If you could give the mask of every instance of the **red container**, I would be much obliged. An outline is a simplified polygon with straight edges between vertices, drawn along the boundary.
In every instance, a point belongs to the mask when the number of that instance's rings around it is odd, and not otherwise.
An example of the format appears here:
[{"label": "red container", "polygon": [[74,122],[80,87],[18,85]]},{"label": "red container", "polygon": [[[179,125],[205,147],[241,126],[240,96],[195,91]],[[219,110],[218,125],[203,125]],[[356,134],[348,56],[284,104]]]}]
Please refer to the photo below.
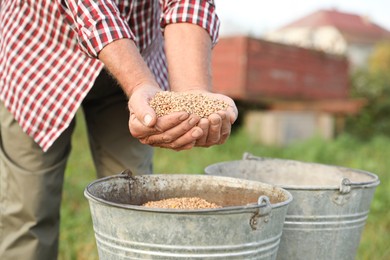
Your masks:
[{"label": "red container", "polygon": [[222,38],[214,49],[212,62],[213,70],[213,90],[230,96],[235,99],[251,101],[273,99],[305,100],[348,99],[349,93],[349,71],[348,62],[345,56],[334,55],[319,51],[283,44],[242,36]]}]

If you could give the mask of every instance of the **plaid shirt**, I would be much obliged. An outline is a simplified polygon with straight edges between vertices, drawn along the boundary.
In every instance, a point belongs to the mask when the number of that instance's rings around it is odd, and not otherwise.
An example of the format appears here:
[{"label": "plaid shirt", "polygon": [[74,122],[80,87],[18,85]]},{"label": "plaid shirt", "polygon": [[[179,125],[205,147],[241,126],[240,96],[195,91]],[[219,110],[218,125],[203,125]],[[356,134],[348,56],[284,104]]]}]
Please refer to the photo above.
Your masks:
[{"label": "plaid shirt", "polygon": [[91,88],[103,65],[96,57],[103,47],[117,39],[126,38],[134,40],[146,62],[162,88],[168,89],[166,63],[163,48],[163,37],[161,32],[167,24],[183,22],[196,24],[207,30],[215,45],[218,35],[219,23],[213,0],[108,0],[104,1],[84,0],[0,0],[0,98],[24,130],[30,136],[46,151],[63,131],[68,127],[83,99]]}]

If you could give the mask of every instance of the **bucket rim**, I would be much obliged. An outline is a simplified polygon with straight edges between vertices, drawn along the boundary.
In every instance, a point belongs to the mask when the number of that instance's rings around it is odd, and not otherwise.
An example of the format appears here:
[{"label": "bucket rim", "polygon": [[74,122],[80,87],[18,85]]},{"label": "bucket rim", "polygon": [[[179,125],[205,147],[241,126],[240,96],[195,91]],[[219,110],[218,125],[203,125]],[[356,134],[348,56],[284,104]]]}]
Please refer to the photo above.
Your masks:
[{"label": "bucket rim", "polygon": [[[373,188],[379,185],[380,181],[379,177],[375,174],[371,172],[363,170],[341,166],[320,163],[299,161],[298,160],[284,159],[268,157],[263,157],[251,156],[250,158],[246,158],[239,160],[234,160],[218,162],[207,166],[204,168],[204,172],[209,175],[218,176],[222,175],[213,175],[213,173],[208,173],[208,169],[221,165],[228,163],[242,162],[250,160],[265,161],[272,161],[295,162],[310,165],[314,165],[332,167],[343,170],[352,171],[356,173],[363,174],[372,178],[372,181],[362,182],[356,182],[350,181],[347,185],[352,189],[369,188]],[[323,187],[318,186],[300,185],[294,185],[272,184],[287,190],[340,190],[340,185],[331,185]]]},{"label": "bucket rim", "polygon": [[[88,184],[84,190],[84,195],[88,200],[96,202],[101,204],[108,205],[118,208],[135,210],[136,211],[153,212],[175,214],[194,214],[198,213],[209,214],[225,214],[250,212],[253,213],[253,210],[259,210],[266,207],[270,206],[272,210],[278,208],[282,207],[287,206],[292,202],[293,198],[292,194],[289,191],[277,186],[262,182],[235,178],[231,177],[219,176],[212,176],[221,179],[233,179],[245,182],[259,183],[265,186],[279,189],[286,195],[287,199],[283,201],[275,203],[269,203],[269,205],[252,203],[251,204],[236,206],[229,206],[220,208],[208,209],[175,209],[155,208],[151,208],[138,205],[134,205],[109,201],[98,197],[91,193],[89,189],[94,185],[98,183],[106,181],[110,179],[115,179],[120,178],[127,179],[130,177],[120,174],[116,174],[118,175],[114,175],[97,179]],[[141,175],[137,175],[140,176],[154,177],[156,178],[160,177],[173,176],[185,177],[192,176],[204,176],[200,178],[206,178],[211,176],[200,174],[178,174],[161,174]],[[134,176],[130,178],[138,178]]]}]

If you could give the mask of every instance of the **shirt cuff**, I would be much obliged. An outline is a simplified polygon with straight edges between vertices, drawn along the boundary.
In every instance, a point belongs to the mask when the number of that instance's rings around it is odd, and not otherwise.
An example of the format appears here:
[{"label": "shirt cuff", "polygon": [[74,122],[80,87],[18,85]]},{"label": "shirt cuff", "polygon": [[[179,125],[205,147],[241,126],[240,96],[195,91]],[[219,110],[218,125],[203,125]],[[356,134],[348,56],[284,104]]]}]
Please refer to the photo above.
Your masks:
[{"label": "shirt cuff", "polygon": [[91,22],[82,27],[79,31],[78,37],[80,49],[84,52],[90,57],[97,58],[99,53],[105,46],[114,41],[120,39],[124,38],[128,38],[134,41],[136,38],[134,34],[131,30],[126,22],[119,18],[115,18],[101,17],[102,18],[90,20]]},{"label": "shirt cuff", "polygon": [[205,29],[209,34],[211,38],[213,47],[214,47],[218,40],[219,34],[220,21],[216,13],[214,1],[210,0],[205,1],[193,0],[185,0],[183,1],[165,1],[162,7],[162,15],[160,24],[163,31],[168,24],[177,23],[190,23],[198,25]]}]

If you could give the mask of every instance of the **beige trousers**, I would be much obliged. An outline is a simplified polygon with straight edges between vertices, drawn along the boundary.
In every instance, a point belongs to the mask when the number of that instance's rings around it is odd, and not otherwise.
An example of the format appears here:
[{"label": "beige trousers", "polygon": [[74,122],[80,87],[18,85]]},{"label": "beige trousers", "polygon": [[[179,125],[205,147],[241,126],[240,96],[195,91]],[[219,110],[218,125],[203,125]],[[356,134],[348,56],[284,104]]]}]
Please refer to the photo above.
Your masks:
[{"label": "beige trousers", "polygon": [[[61,195],[65,168],[71,149],[71,138],[75,124],[75,120],[46,153],[28,136],[23,132],[18,124],[4,106],[0,101],[0,260],[57,260]],[[136,174],[152,174],[152,161],[153,151],[151,147],[143,145],[137,140],[131,137],[128,128],[128,121],[127,100],[122,91],[104,71],[99,76],[93,88],[84,101],[82,105],[87,125],[88,136],[91,150],[98,177],[106,176],[119,173],[125,169],[130,169]]]}]

